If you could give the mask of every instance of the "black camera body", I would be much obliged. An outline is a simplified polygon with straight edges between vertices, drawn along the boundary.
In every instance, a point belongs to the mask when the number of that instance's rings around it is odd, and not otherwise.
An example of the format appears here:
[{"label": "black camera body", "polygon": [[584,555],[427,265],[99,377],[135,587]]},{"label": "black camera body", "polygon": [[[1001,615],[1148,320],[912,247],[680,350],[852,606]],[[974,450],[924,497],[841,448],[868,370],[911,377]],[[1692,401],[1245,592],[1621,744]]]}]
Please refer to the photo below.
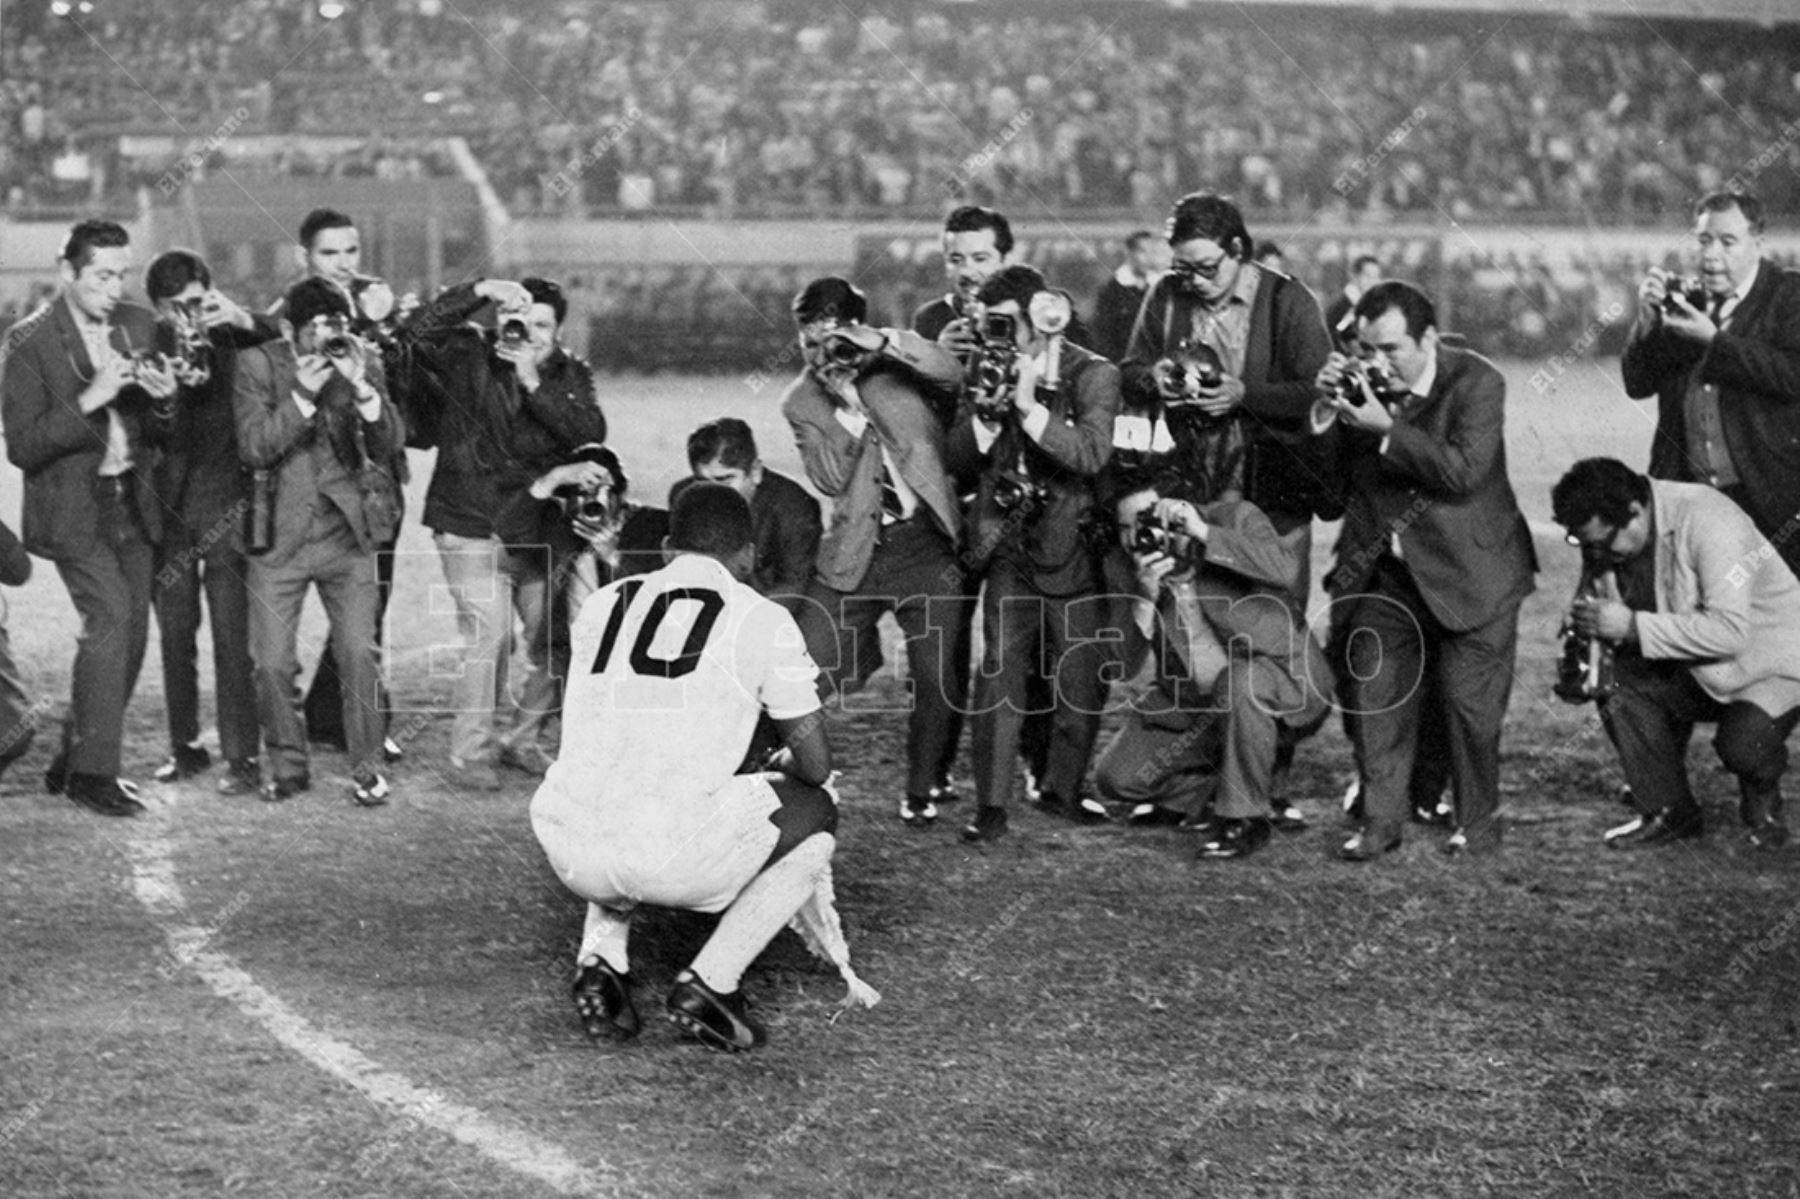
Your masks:
[{"label": "black camera body", "polygon": [[1353,359],[1347,361],[1342,370],[1336,393],[1337,397],[1355,407],[1362,407],[1367,400],[1362,383],[1384,406],[1391,407],[1401,402],[1410,392],[1410,387],[1402,380],[1391,364],[1381,359]]},{"label": "black camera body", "polygon": [[[972,408],[978,417],[988,422],[1000,422],[1013,408],[1013,397],[1018,383],[1019,365],[1017,350],[1012,340],[990,341],[984,339],[968,367],[967,380]],[[988,320],[1013,319],[1009,314],[997,314]]]},{"label": "black camera body", "polygon": [[1662,305],[1663,311],[1676,312],[1675,300],[1678,296],[1686,301],[1688,305],[1702,312],[1706,310],[1709,298],[1709,294],[1700,279],[1692,276],[1672,275],[1664,279],[1665,295]]},{"label": "black camera body", "polygon": [[1189,558],[1194,547],[1193,538],[1184,530],[1172,527],[1163,521],[1154,508],[1145,508],[1138,513],[1130,534],[1129,547],[1133,553],[1147,555],[1161,552],[1184,562]]},{"label": "black camera body", "polygon": [[1216,390],[1223,382],[1225,374],[1223,362],[1211,346],[1201,342],[1183,342],[1168,356],[1158,361],[1154,368],[1159,386],[1184,398],[1194,398],[1202,391]]},{"label": "black camera body", "polygon": [[993,493],[996,506],[1012,521],[1021,524],[1028,523],[1042,514],[1049,500],[1049,491],[1043,483],[1018,473],[1009,471],[997,476]]},{"label": "black camera body", "polygon": [[496,339],[500,345],[513,348],[522,347],[530,341],[530,330],[524,318],[516,315],[505,315],[497,322]]},{"label": "black camera body", "polygon": [[834,331],[824,337],[821,346],[826,362],[833,367],[859,369],[868,357],[870,352],[857,343],[854,339],[842,332]]}]

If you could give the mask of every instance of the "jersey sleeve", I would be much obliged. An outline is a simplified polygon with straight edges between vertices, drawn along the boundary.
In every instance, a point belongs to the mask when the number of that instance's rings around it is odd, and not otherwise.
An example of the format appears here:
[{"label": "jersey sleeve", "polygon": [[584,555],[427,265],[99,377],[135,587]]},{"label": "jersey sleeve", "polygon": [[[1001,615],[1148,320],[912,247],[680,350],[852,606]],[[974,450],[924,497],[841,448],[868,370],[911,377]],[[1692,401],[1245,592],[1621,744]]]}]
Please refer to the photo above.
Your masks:
[{"label": "jersey sleeve", "polygon": [[789,611],[766,599],[757,606],[758,636],[766,635],[768,651],[758,696],[760,702],[771,718],[781,720],[794,719],[808,715],[821,707],[817,684],[819,670],[807,651],[797,623]]}]

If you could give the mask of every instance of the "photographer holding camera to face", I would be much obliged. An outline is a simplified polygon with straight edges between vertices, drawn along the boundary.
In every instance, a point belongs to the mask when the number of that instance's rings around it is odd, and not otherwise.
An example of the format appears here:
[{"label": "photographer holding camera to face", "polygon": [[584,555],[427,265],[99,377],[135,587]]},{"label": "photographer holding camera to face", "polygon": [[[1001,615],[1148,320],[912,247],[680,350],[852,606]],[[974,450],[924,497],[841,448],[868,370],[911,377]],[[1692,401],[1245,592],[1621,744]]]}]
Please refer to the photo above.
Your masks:
[{"label": "photographer holding camera to face", "polygon": [[[551,581],[557,573],[540,520],[541,503],[527,491],[542,474],[569,461],[579,446],[605,440],[606,422],[595,398],[591,371],[560,348],[559,335],[568,305],[561,288],[546,279],[488,280],[453,287],[416,311],[396,329],[397,393],[404,396],[414,433],[410,445],[438,450],[422,521],[433,532],[463,640],[463,672],[456,688],[449,771],[459,784],[483,791],[499,788],[498,766],[539,774],[549,764],[538,743],[544,722],[557,705],[559,688],[551,669]],[[497,727],[513,640],[515,613],[525,626],[528,668],[519,691],[517,719],[504,735]]]},{"label": "photographer holding camera to face", "polygon": [[1800,272],[1780,267],[1763,256],[1763,205],[1748,192],[1715,192],[1696,203],[1694,231],[1698,276],[1682,278],[1654,268],[1638,286],[1636,317],[1620,364],[1626,391],[1634,399],[1657,397],[1658,415],[1648,470],[1651,478],[1705,484],[1722,491],[1747,512],[1790,567],[1800,573],[1800,373]]},{"label": "photographer holding camera to face", "polygon": [[949,461],[958,476],[977,480],[969,517],[969,560],[987,573],[981,606],[986,640],[972,720],[979,809],[962,835],[973,842],[1003,835],[1031,673],[1039,659],[1050,665],[1052,726],[1040,801],[1046,808],[1082,823],[1104,820],[1104,808],[1079,794],[1106,696],[1098,634],[1105,621],[1095,552],[1086,528],[1094,510],[1097,478],[1112,456],[1115,418],[1120,406],[1118,370],[1112,363],[1063,340],[1071,313],[1067,295],[1050,290],[1032,267],[1010,265],[981,286],[974,323],[980,338],[962,408],[948,440]]},{"label": "photographer holding camera to face", "polygon": [[868,326],[865,295],[846,280],[829,275],[811,282],[795,298],[793,310],[806,369],[788,388],[781,403],[813,487],[833,500],[830,524],[818,547],[814,579],[798,620],[810,654],[821,669],[822,688],[845,693],[864,683],[881,664],[877,620],[892,611],[905,636],[913,694],[908,720],[907,777],[898,812],[911,827],[928,826],[937,816],[934,796],[955,749],[955,706],[962,698],[965,665],[953,653],[969,615],[958,551],[961,534],[957,487],[946,466],[944,428],[934,409],[934,398],[954,396],[962,371],[950,350],[913,332]]},{"label": "photographer holding camera to face", "polygon": [[158,625],[171,755],[155,776],[162,783],[186,778],[210,768],[210,754],[198,744],[200,699],[196,654],[203,591],[212,640],[219,739],[227,767],[217,783],[221,795],[249,794],[259,787],[260,738],[249,647],[246,544],[241,514],[250,497],[250,481],[239,455],[232,404],[238,353],[281,336],[276,320],[251,313],[214,288],[208,264],[191,250],[173,249],[152,260],[145,274],[145,289],[159,316],[181,386],[176,394],[166,446],[154,470],[155,489],[163,510],[164,535],[158,549],[153,607]]},{"label": "photographer holding camera to face", "polygon": [[1104,800],[1131,805],[1135,824],[1180,823],[1201,829],[1201,859],[1231,859],[1250,856],[1271,838],[1271,791],[1279,747],[1315,730],[1325,717],[1331,684],[1323,656],[1286,588],[1294,568],[1289,547],[1255,506],[1234,496],[1198,504],[1161,496],[1147,476],[1125,477],[1119,485],[1115,509],[1120,544],[1131,557],[1137,593],[1129,620],[1123,620],[1125,676],[1133,678],[1154,654],[1155,671],[1096,765],[1095,789]]},{"label": "photographer holding camera to face", "polygon": [[389,465],[404,439],[404,422],[387,397],[380,353],[351,331],[354,314],[342,292],[324,279],[310,278],[289,288],[282,311],[280,339],[243,351],[238,360],[234,400],[239,452],[247,467],[266,473],[274,491],[267,504],[273,529],[251,531],[263,550],[249,558],[250,639],[260,718],[270,759],[262,796],[273,803],[310,789],[307,733],[296,703],[297,631],[307,589],[316,586],[330,621],[330,642],[342,685],[342,719],[351,761],[352,800],[364,807],[385,804],[390,788],[377,769],[383,758],[383,720],[376,628],[378,617],[377,552],[396,535],[400,517],[399,483]]}]

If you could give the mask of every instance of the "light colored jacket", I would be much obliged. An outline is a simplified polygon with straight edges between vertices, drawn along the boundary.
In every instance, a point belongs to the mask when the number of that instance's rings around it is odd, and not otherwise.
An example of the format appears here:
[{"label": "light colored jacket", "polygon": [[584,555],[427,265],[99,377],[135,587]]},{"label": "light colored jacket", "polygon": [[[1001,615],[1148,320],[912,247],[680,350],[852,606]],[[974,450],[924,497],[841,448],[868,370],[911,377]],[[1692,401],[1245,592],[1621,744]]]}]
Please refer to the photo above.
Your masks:
[{"label": "light colored jacket", "polygon": [[[1720,703],[1749,702],[1776,717],[1800,705],[1800,581],[1739,505],[1709,486],[1652,480],[1651,489],[1657,540],[1655,570],[1656,611],[1637,613],[1637,632],[1642,653],[1648,659],[1689,659],[1694,680]],[[1789,535],[1800,535],[1800,525],[1790,525]]]}]

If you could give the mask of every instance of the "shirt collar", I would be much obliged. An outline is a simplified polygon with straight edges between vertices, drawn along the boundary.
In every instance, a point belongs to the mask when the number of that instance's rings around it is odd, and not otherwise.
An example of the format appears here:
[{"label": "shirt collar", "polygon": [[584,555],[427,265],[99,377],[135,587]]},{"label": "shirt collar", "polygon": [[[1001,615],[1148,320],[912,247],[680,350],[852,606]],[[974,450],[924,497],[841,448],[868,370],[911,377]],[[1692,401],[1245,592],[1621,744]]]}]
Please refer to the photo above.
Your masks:
[{"label": "shirt collar", "polygon": [[1435,382],[1438,371],[1438,361],[1437,354],[1433,351],[1424,370],[1418,379],[1411,387],[1412,394],[1424,397],[1429,397]]},{"label": "shirt collar", "polygon": [[104,319],[96,321],[80,310],[73,302],[72,298],[65,294],[63,300],[71,318],[79,330],[86,332],[104,330],[108,329],[110,323]]},{"label": "shirt collar", "polygon": [[1262,274],[1262,269],[1253,262],[1242,262],[1232,292],[1227,298],[1227,306],[1234,304],[1253,305]]}]

